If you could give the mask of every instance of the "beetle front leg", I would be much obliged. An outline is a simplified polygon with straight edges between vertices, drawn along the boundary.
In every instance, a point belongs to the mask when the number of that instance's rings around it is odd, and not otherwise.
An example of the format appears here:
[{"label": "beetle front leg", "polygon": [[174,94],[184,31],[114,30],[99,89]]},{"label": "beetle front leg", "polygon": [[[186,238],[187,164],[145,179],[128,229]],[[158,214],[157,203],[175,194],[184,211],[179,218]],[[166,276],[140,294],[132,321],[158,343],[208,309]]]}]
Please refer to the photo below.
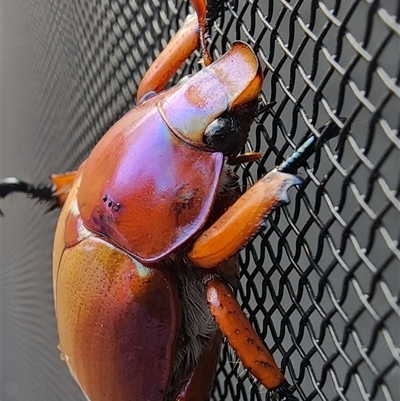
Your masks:
[{"label": "beetle front leg", "polygon": [[169,81],[184,62],[198,46],[199,37],[198,32],[198,20],[196,15],[189,15],[186,19],[184,24],[163,50],[147,71],[142,80],[139,86],[136,98],[138,104],[146,99],[146,95],[153,92],[161,92]]},{"label": "beetle front leg", "polygon": [[228,259],[242,249],[261,229],[264,225],[265,219],[276,207],[283,203],[288,203],[288,198],[287,191],[291,186],[300,184],[301,180],[295,176],[273,170],[262,178],[247,191],[209,228],[198,237],[188,255],[192,262],[197,266],[204,269],[213,268]]},{"label": "beetle front leg", "polygon": [[196,13],[187,17],[183,25],[148,69],[139,86],[137,93],[137,102],[139,103],[146,98],[146,94],[154,92],[161,92],[186,59],[196,50],[200,43],[204,63],[207,67],[213,61],[207,49],[205,40],[206,28],[206,18],[207,8],[205,0],[192,0],[193,7],[195,8]]},{"label": "beetle front leg", "polygon": [[191,0],[193,6],[196,12],[198,18],[199,34],[199,40],[201,48],[204,65],[207,66],[212,63],[212,58],[207,48],[206,42],[206,38],[207,28],[206,23],[207,5],[206,0]]}]

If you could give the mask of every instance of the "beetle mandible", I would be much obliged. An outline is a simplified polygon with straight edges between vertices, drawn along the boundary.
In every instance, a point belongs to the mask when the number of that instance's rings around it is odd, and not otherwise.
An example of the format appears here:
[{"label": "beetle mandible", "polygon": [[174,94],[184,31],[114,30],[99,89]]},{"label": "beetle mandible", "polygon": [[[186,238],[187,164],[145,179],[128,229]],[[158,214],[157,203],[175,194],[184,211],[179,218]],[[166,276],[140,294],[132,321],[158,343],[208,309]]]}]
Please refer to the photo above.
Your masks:
[{"label": "beetle mandible", "polygon": [[[223,335],[248,371],[267,389],[275,392],[277,399],[294,399],[290,386],[241,309],[230,287],[237,275],[237,254],[262,228],[266,217],[274,208],[288,201],[287,189],[300,183],[299,178],[285,172],[286,167],[271,171],[244,194],[240,194],[237,178],[228,166],[257,160],[261,156],[256,153],[240,154],[256,111],[263,82],[263,73],[254,51],[244,42],[235,42],[226,54],[213,63],[205,45],[206,0],[192,0],[197,14],[188,18],[183,27],[146,74],[138,91],[139,104],[119,120],[104,136],[76,172],[52,176],[53,187],[35,187],[15,179],[5,179],[0,185],[0,197],[19,191],[62,207],[55,235],[53,254],[53,277],[55,304],[61,352],[72,374],[90,401],[202,401],[208,399],[219,354],[221,340]],[[199,43],[206,68],[166,91],[162,91],[169,79]]]}]

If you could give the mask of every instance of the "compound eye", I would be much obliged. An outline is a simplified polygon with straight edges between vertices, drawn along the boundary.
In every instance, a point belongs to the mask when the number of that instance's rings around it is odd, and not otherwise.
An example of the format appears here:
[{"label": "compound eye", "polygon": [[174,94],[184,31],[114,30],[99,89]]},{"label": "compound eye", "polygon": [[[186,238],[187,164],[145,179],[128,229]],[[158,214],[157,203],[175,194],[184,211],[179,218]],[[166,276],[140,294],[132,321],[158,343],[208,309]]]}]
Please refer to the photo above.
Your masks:
[{"label": "compound eye", "polygon": [[211,150],[220,152],[227,156],[231,155],[238,151],[242,144],[243,140],[243,133],[237,119],[227,113],[222,115],[210,123],[207,127],[203,135],[203,141]]}]

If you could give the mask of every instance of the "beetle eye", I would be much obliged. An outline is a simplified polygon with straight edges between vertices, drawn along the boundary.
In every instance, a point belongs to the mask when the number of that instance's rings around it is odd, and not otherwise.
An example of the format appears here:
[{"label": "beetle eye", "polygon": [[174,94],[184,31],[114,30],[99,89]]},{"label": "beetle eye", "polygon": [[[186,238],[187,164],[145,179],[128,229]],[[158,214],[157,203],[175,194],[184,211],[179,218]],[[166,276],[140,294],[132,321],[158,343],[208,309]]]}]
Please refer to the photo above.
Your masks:
[{"label": "beetle eye", "polygon": [[237,120],[232,116],[228,114],[219,117],[210,123],[207,127],[203,135],[203,141],[211,150],[222,152],[225,156],[229,156],[235,153],[239,148],[242,145],[243,135],[241,128]]}]

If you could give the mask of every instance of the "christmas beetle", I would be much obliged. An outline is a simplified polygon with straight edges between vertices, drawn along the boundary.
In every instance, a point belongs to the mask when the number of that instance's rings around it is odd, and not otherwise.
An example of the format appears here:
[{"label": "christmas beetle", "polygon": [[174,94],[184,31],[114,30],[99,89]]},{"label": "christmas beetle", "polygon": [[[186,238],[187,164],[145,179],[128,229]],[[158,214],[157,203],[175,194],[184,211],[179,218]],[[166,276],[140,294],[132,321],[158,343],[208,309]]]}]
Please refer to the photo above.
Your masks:
[{"label": "christmas beetle", "polygon": [[[138,91],[139,104],[119,120],[103,137],[77,171],[52,176],[52,186],[34,186],[13,178],[3,180],[0,185],[0,198],[17,191],[50,203],[51,208],[62,207],[55,235],[53,254],[53,277],[55,306],[62,357],[87,398],[92,401],[203,401],[209,399],[223,335],[248,371],[277,399],[294,400],[291,388],[235,299],[231,286],[237,281],[237,254],[263,227],[268,214],[282,203],[288,202],[287,189],[302,182],[289,172],[312,151],[315,141],[313,137],[290,159],[258,181],[244,194],[240,193],[237,177],[228,166],[259,160],[259,153],[240,154],[257,110],[263,79],[262,69],[252,48],[243,42],[235,42],[226,54],[212,64],[205,45],[206,0],[192,0],[197,15],[190,18],[149,70]],[[200,42],[206,67],[168,90],[162,91],[169,79]]]}]

